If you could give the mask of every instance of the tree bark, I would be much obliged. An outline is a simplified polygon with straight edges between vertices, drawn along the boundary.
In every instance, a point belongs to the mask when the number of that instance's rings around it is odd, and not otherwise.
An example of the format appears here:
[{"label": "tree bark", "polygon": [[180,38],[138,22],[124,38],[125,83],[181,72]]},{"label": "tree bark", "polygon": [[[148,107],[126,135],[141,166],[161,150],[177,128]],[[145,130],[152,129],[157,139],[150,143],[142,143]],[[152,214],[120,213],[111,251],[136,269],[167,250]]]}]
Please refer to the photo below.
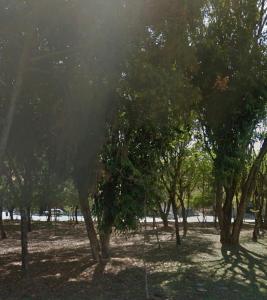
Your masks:
[{"label": "tree bark", "polygon": [[262,223],[262,218],[263,202],[263,198],[261,199],[260,195],[255,194],[255,206],[256,210],[255,215],[255,221],[253,233],[252,237],[253,241],[257,242],[260,231],[260,230]]},{"label": "tree bark", "polygon": [[109,258],[110,256],[110,238],[112,233],[112,229],[114,222],[115,218],[113,212],[116,199],[117,176],[112,176],[103,186],[103,192],[102,199],[98,199],[103,201],[102,205],[103,209],[103,211],[101,211],[101,216],[98,221],[99,221],[99,226],[101,246],[102,256],[104,258]]},{"label": "tree bark", "polygon": [[32,179],[31,160],[26,160],[24,166],[25,172],[23,176],[23,180],[21,180],[21,177],[14,163],[12,167],[15,173],[18,180],[20,192],[20,208],[21,222],[20,220],[21,228],[21,259],[22,263],[21,267],[23,276],[27,276],[29,267],[28,248],[28,219],[27,208],[31,206],[32,192]]},{"label": "tree bark", "polygon": [[234,183],[231,187],[227,188],[225,188],[226,194],[226,196],[222,212],[223,212],[222,220],[222,224],[220,236],[220,240],[222,244],[231,244],[231,228],[232,208],[232,204],[235,191],[235,185]]},{"label": "tree bark", "polygon": [[7,237],[7,235],[4,229],[4,226],[2,216],[3,210],[1,205],[0,208],[0,225],[1,239],[6,239]]},{"label": "tree bark", "polygon": [[79,208],[77,204],[75,207],[75,223],[78,224],[78,208]]},{"label": "tree bark", "polygon": [[160,213],[160,216],[163,222],[163,225],[165,229],[167,229],[169,225],[168,222],[168,217],[170,209],[170,202],[169,200],[166,207],[166,211],[163,210],[159,201],[157,201],[158,212]]},{"label": "tree bark", "polygon": [[206,218],[205,209],[206,208],[202,207],[202,217],[203,215],[202,222],[203,227],[204,225],[207,221]]},{"label": "tree bark", "polygon": [[51,208],[48,208],[47,221],[49,224],[51,221],[52,212],[51,214]]},{"label": "tree bark", "polygon": [[102,231],[100,235],[101,249],[101,253],[103,258],[109,258],[110,256],[110,240],[112,232],[112,226],[110,226],[102,230]]},{"label": "tree bark", "polygon": [[222,229],[223,223],[223,212],[222,208],[223,196],[223,186],[218,178],[216,181],[216,196],[215,194],[216,200],[216,216],[217,214],[220,229]]},{"label": "tree bark", "polygon": [[8,210],[10,215],[10,220],[13,221],[14,221],[14,208],[12,208]]},{"label": "tree bark", "polygon": [[27,275],[29,267],[28,248],[28,228],[27,217],[27,213],[25,208],[21,208],[20,212],[21,216],[21,253],[22,269],[23,275]]},{"label": "tree bark", "polygon": [[87,189],[84,189],[84,191],[82,188],[78,189],[79,199],[81,210],[84,218],[87,234],[90,242],[92,253],[93,258],[96,262],[100,262],[101,261],[100,248],[99,242],[97,236],[97,235],[92,217],[88,199],[89,195]]},{"label": "tree bark", "polygon": [[161,247],[159,239],[157,224],[156,225],[155,211],[153,211],[153,230],[156,236],[157,241],[158,245],[159,250]]},{"label": "tree bark", "polygon": [[163,224],[163,226],[166,230],[169,226],[168,218],[165,213],[159,215],[161,215],[161,217]]},{"label": "tree bark", "polygon": [[175,193],[170,195],[170,201],[172,205],[173,212],[175,223],[175,228],[176,240],[176,244],[177,246],[181,245],[181,241],[180,237],[179,228],[178,211],[175,197]]},{"label": "tree bark", "polygon": [[183,225],[183,237],[186,237],[187,233],[188,226],[187,225],[187,218],[186,209],[185,207],[183,198],[182,197],[179,199],[180,201],[182,211]]},{"label": "tree bark", "polygon": [[31,211],[30,207],[27,207],[27,211],[26,209],[27,215],[27,220],[28,232],[31,232],[32,231],[31,216]]}]

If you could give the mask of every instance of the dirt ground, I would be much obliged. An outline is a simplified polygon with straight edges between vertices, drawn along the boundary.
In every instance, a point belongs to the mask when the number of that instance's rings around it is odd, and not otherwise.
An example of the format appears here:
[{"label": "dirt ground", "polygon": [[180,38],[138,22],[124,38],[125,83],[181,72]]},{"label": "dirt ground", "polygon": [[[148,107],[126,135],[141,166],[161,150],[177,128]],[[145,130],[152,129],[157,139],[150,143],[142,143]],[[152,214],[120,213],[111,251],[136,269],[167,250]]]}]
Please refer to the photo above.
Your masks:
[{"label": "dirt ground", "polygon": [[146,299],[145,277],[147,277],[147,285],[150,299],[206,299],[210,300],[217,299],[251,299],[260,300],[267,299],[267,237],[260,239],[258,243],[252,243],[251,238],[251,228],[247,227],[242,233],[241,246],[238,250],[221,250],[218,233],[214,228],[195,224],[190,225],[187,238],[182,240],[182,244],[177,251],[172,228],[168,231],[159,230],[160,249],[154,232],[151,228],[145,232],[133,232],[126,235],[112,234],[112,259],[101,265],[93,264],[83,224],[75,225],[61,222],[55,226],[42,223],[34,223],[29,243],[30,259],[30,276],[26,279],[21,279],[20,266],[20,255],[19,224],[7,224],[8,239],[0,242],[0,300],[19,299],[57,299],[124,300],[129,299],[133,300]]}]

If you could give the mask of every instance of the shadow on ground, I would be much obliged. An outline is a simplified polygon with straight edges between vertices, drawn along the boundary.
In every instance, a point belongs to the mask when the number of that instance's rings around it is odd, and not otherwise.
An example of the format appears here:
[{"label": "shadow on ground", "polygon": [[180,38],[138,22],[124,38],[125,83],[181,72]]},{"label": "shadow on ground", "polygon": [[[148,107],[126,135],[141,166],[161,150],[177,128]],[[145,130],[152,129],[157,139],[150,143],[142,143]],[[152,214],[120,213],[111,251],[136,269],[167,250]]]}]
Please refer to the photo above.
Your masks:
[{"label": "shadow on ground", "polygon": [[[159,231],[160,243],[160,250],[153,231],[146,231],[144,244],[144,234],[136,233],[125,238],[119,235],[113,236],[112,243],[112,259],[100,265],[93,264],[83,227],[71,227],[67,225],[60,225],[55,232],[49,228],[37,226],[31,236],[30,277],[26,279],[21,279],[17,236],[17,231],[10,235],[9,240],[1,244],[0,265],[0,299],[6,300],[17,299],[46,299],[57,300],[61,299],[124,300],[137,300],[145,299],[145,272],[148,276],[148,289],[151,299],[194,299],[227,300],[237,299],[246,300],[253,299],[262,300],[267,299],[267,253],[266,238],[258,243],[245,243],[246,247],[232,248],[221,248],[215,230],[201,227],[191,228],[186,239],[184,239],[182,245],[177,249],[171,232]],[[15,249],[10,248],[12,244],[16,245]]]}]

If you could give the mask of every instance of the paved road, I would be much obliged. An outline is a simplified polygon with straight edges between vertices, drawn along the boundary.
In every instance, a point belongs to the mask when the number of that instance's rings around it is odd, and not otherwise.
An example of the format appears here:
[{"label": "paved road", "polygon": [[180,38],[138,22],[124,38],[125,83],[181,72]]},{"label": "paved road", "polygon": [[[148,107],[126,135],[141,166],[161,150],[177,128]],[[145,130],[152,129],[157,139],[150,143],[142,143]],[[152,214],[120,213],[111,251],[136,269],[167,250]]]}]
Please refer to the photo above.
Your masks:
[{"label": "paved road", "polygon": [[[191,216],[187,218],[188,223],[192,223],[203,222],[203,217],[201,213],[199,216]],[[47,216],[32,215],[32,220],[37,221],[45,221],[47,220]],[[70,217],[66,215],[62,215],[62,216],[57,217],[57,221],[69,221],[70,219]],[[205,218],[206,222],[210,223],[214,221],[214,217],[212,216],[205,216]],[[248,223],[252,223],[254,222],[254,218],[250,217],[251,218],[245,217],[244,221]],[[152,223],[153,221],[152,217],[147,217],[146,219],[148,223]],[[14,214],[14,219],[16,220],[20,220],[20,215]],[[9,216],[6,216],[6,215],[5,211],[2,215],[3,219],[9,219]],[[84,220],[82,216],[78,216],[78,221],[82,221]],[[162,222],[161,218],[156,217],[156,222]],[[171,215],[169,219],[170,222],[174,222],[174,220]],[[182,218],[179,218],[179,221],[182,222]],[[141,222],[144,222],[144,219],[141,219]],[[54,220],[54,217],[51,219]]]}]

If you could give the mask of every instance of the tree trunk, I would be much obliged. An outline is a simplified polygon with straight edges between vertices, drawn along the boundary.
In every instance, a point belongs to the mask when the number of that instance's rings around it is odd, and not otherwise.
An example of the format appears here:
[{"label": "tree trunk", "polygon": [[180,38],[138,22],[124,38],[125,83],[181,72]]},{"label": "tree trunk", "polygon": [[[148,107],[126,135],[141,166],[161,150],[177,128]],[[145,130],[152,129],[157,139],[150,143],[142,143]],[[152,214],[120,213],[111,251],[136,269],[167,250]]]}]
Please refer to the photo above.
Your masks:
[{"label": "tree trunk", "polygon": [[223,187],[219,179],[217,179],[216,184],[216,209],[216,216],[217,214],[220,229],[222,229],[223,225],[223,211],[222,207],[223,197]]},{"label": "tree trunk", "polygon": [[104,231],[103,229],[100,235],[101,249],[102,257],[105,258],[109,258],[110,256],[110,240],[112,232],[112,226],[109,226],[109,228],[105,228]]},{"label": "tree trunk", "polygon": [[29,160],[25,165],[25,172],[24,181],[19,181],[21,194],[20,202],[21,228],[21,252],[22,268],[21,266],[23,276],[27,276],[28,274],[29,265],[28,248],[28,214],[29,208],[31,204],[32,194],[32,176],[31,171],[30,164]]},{"label": "tree trunk", "polygon": [[169,226],[168,217],[167,218],[166,214],[162,213],[164,214],[161,214],[161,218],[163,223],[163,226],[166,230]]},{"label": "tree trunk", "polygon": [[20,212],[21,216],[21,253],[22,269],[23,275],[26,275],[28,272],[29,265],[28,252],[28,231],[27,214],[26,209],[22,208],[21,208]]},{"label": "tree trunk", "polygon": [[257,242],[260,231],[260,230],[262,223],[262,217],[263,203],[262,199],[258,199],[261,197],[258,195],[256,195],[255,203],[256,205],[255,219],[255,223],[252,237],[253,241]]},{"label": "tree trunk", "polygon": [[265,156],[267,152],[267,137],[266,137],[258,155],[255,160],[250,170],[247,178],[242,188],[242,192],[237,210],[237,216],[235,221],[233,225],[232,235],[231,238],[231,243],[235,245],[239,244],[239,238],[241,230],[243,224],[243,220],[247,203],[248,199],[250,198],[252,193],[255,186],[255,184],[256,176],[260,168],[261,163]]},{"label": "tree trunk", "polygon": [[116,199],[117,176],[114,176],[103,185],[103,195],[102,200],[100,197],[99,201],[103,201],[102,206],[103,208],[101,212],[101,216],[98,221],[99,221],[99,228],[101,244],[102,257],[105,258],[109,258],[110,256],[110,238],[112,233],[112,229],[114,222],[115,218],[113,213],[114,211],[114,207]]},{"label": "tree trunk", "polygon": [[157,224],[156,225],[155,211],[153,211],[153,230],[156,236],[157,241],[158,245],[159,250],[161,248],[159,238]]},{"label": "tree trunk", "polygon": [[51,208],[48,208],[47,222],[50,223],[51,221],[52,212],[51,214]]},{"label": "tree trunk", "polygon": [[12,208],[8,210],[10,215],[10,220],[13,221],[14,221],[14,208]]},{"label": "tree trunk", "polygon": [[177,246],[181,245],[181,241],[179,231],[179,227],[178,212],[175,196],[175,194],[171,194],[173,195],[170,195],[170,201],[172,205],[173,212],[175,223],[175,228],[176,240],[176,244]]},{"label": "tree trunk", "polygon": [[98,240],[96,231],[94,225],[88,200],[89,195],[87,190],[78,189],[79,196],[79,200],[82,213],[84,218],[87,234],[90,242],[92,253],[93,258],[96,262],[100,262],[101,261],[100,248],[99,242]]},{"label": "tree trunk", "polygon": [[167,222],[168,222],[168,218],[170,210],[171,204],[171,203],[169,200],[167,203],[166,210],[164,211],[167,218]]},{"label": "tree trunk", "polygon": [[166,211],[163,210],[161,206],[161,204],[158,200],[157,203],[158,211],[160,214],[160,216],[163,222],[163,225],[166,230],[168,227],[168,217],[170,209],[170,201],[168,201],[166,209]]},{"label": "tree trunk", "polygon": [[225,202],[223,207],[222,226],[220,236],[221,237],[220,239],[221,243],[227,245],[227,244],[231,244],[231,228],[232,208],[232,204],[235,191],[235,185],[233,185],[229,188],[225,188],[226,194]]},{"label": "tree trunk", "polygon": [[31,232],[32,231],[31,216],[31,210],[29,206],[27,209],[27,220],[28,232]]},{"label": "tree trunk", "polygon": [[78,208],[79,208],[77,204],[75,207],[75,223],[78,224]]},{"label": "tree trunk", "polygon": [[7,235],[4,229],[4,226],[2,216],[3,210],[1,205],[0,208],[0,225],[1,239],[6,239],[7,237]]},{"label": "tree trunk", "polygon": [[186,213],[186,217],[188,217],[189,211],[190,202],[191,194],[189,191],[187,194],[187,204]]},{"label": "tree trunk", "polygon": [[206,223],[207,222],[205,213],[205,209],[206,208],[202,207],[202,216],[203,216],[202,220],[202,224],[204,227],[204,223]]},{"label": "tree trunk", "polygon": [[183,225],[183,237],[186,237],[187,233],[187,228],[188,228],[187,224],[187,220],[186,209],[184,204],[184,200],[181,198],[180,197],[180,202],[182,211]]},{"label": "tree trunk", "polygon": [[[238,193],[237,191],[235,196],[236,198],[236,210],[237,212],[237,208],[239,205],[239,200]],[[236,215],[233,217],[236,218]]]}]

